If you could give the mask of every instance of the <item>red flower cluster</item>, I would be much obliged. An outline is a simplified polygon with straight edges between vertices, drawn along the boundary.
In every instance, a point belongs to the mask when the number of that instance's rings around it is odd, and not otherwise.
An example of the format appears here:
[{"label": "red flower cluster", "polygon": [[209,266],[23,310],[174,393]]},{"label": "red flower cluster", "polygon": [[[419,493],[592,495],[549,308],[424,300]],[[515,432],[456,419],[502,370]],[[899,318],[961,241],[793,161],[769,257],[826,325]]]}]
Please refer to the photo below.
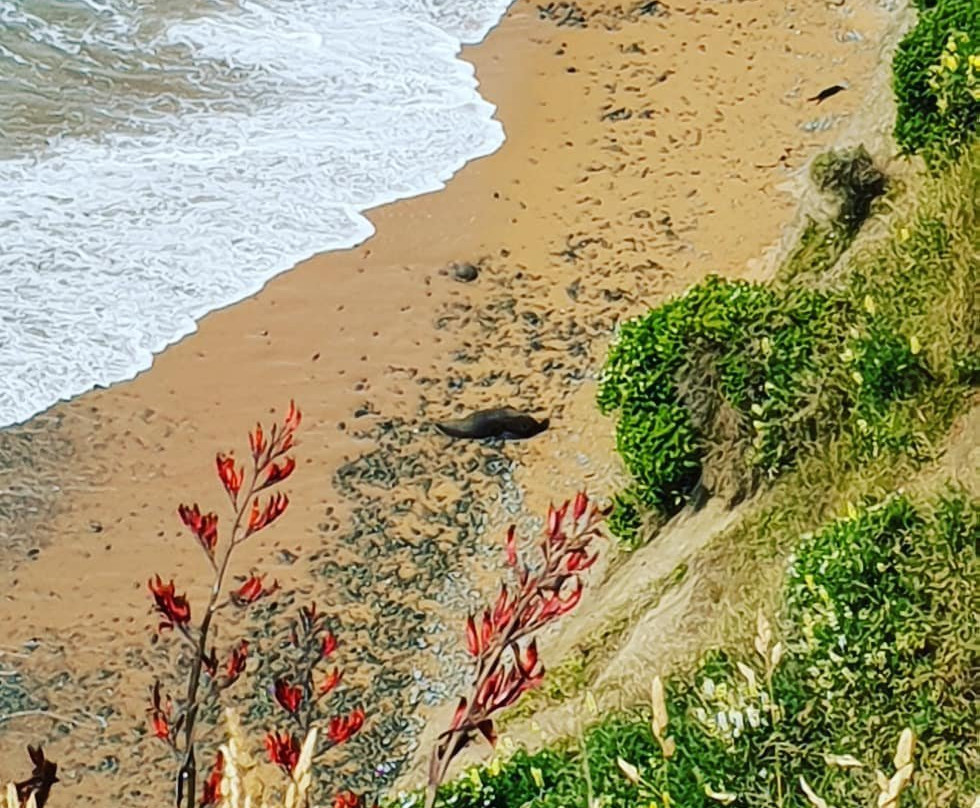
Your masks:
[{"label": "red flower cluster", "polygon": [[[208,637],[220,609],[230,602],[244,608],[278,589],[278,581],[266,586],[263,575],[252,574],[228,596],[225,585],[233,551],[242,541],[278,520],[288,508],[289,498],[282,492],[271,493],[263,507],[258,493],[287,479],[296,467],[295,459],[285,455],[295,444],[295,432],[301,421],[300,410],[291,402],[283,423],[272,426],[267,436],[260,424],[248,435],[252,458],[251,469],[238,465],[232,453],[218,453],[214,459],[217,475],[233,507],[232,530],[224,539],[219,555],[218,516],[212,512],[203,512],[198,504],[178,506],[178,515],[184,526],[195,536],[208,558],[214,573],[208,603],[202,608],[199,626],[191,628],[191,610],[186,595],[177,595],[173,579],[165,584],[158,574],[148,582],[156,610],[163,617],[159,630],[178,628],[196,649],[187,673],[187,695],[177,712],[178,719],[171,724],[171,703],[161,701],[159,683],[154,689],[149,713],[153,734],[173,747],[184,759],[177,773],[177,803],[183,808],[192,808],[196,794],[196,774],[194,766],[194,726],[201,713],[200,708],[203,698],[199,693],[202,672],[206,672],[219,688],[226,688],[239,679],[246,670],[250,643],[243,639],[231,649],[224,663],[220,663],[213,645],[208,652]],[[220,780],[223,761],[220,756],[205,786],[201,805],[217,803],[220,798]],[[290,761],[290,744],[277,735],[275,741],[266,743],[277,760]],[[299,698],[293,691],[284,691],[284,698],[297,709],[303,692],[298,689]],[[177,738],[183,728],[182,745]]]},{"label": "red flower cluster", "polygon": [[289,410],[285,418],[281,429],[276,425],[272,426],[268,440],[265,436],[261,424],[257,424],[255,430],[249,434],[249,442],[253,459],[257,466],[264,468],[270,462],[291,449],[294,444],[294,434],[301,421],[301,413],[291,400]]},{"label": "red flower cluster", "polygon": [[229,454],[217,453],[216,458],[216,466],[219,479],[225,488],[233,505],[237,507],[238,495],[244,481],[245,475],[244,468],[236,466],[233,455]]},{"label": "red flower cluster", "polygon": [[290,714],[294,715],[298,713],[303,697],[303,687],[290,685],[285,679],[279,679],[275,681],[274,690],[274,696],[279,705]]},{"label": "red flower cluster", "polygon": [[223,754],[219,751],[216,756],[216,760],[208,777],[203,785],[201,800],[199,804],[202,808],[205,806],[216,805],[220,802],[222,795],[221,788],[224,766],[224,759]]},{"label": "red flower cluster", "polygon": [[288,497],[280,492],[268,498],[265,508],[261,508],[257,496],[252,502],[252,506],[247,525],[246,537],[267,527],[284,513],[289,503]]},{"label": "red flower cluster", "polygon": [[[543,679],[544,669],[539,659],[535,640],[532,640],[524,649],[515,644],[510,647],[513,654],[513,665],[499,667],[482,682],[473,699],[473,709],[481,714],[490,714],[514,703],[522,693],[537,686]],[[465,705],[466,699],[462,699],[461,706]]]},{"label": "red flower cluster", "polygon": [[187,626],[191,617],[190,607],[185,595],[176,595],[173,579],[165,585],[158,574],[147,583],[154,598],[157,611],[165,618],[159,625],[159,630],[172,629],[176,626],[182,628]]},{"label": "red flower cluster", "polygon": [[330,719],[327,732],[328,737],[332,740],[334,744],[340,744],[345,742],[357,732],[363,725],[365,718],[365,712],[360,708],[356,708],[349,716],[343,717],[335,717]]},{"label": "red flower cluster", "polygon": [[169,699],[164,704],[161,694],[159,681],[151,690],[150,723],[154,736],[169,743],[173,742],[171,731],[171,725],[172,705]]},{"label": "red flower cluster", "polygon": [[360,798],[356,794],[349,792],[343,792],[335,796],[332,804],[332,808],[360,808],[361,804]]},{"label": "red flower cluster", "polygon": [[494,745],[496,736],[491,715],[517,701],[521,694],[541,683],[544,674],[535,639],[525,642],[530,635],[572,610],[580,601],[583,589],[581,574],[595,563],[599,553],[590,553],[591,542],[596,538],[602,515],[583,492],[559,508],[549,507],[544,535],[538,543],[540,559],[535,566],[521,562],[514,526],[509,529],[505,538],[505,563],[516,571],[517,587],[512,591],[503,583],[493,606],[484,610],[478,621],[474,614],[467,617],[465,628],[467,649],[477,660],[477,673],[472,697],[460,699],[448,730],[441,735],[430,760],[428,805],[430,805],[452,759],[479,733]]},{"label": "red flower cluster", "polygon": [[323,696],[328,694],[337,687],[342,678],[342,672],[336,666],[333,670],[326,674],[317,689],[318,696]]},{"label": "red flower cluster", "polygon": [[214,551],[218,540],[217,528],[218,524],[218,516],[213,513],[202,514],[196,502],[193,506],[179,505],[178,513],[182,521],[197,538],[207,554],[213,560]]},{"label": "red flower cluster", "polygon": [[[245,670],[247,663],[249,644],[248,640],[241,640],[237,646],[230,651],[224,667],[224,679],[220,686],[227,687],[236,681]],[[219,663],[213,646],[210,653],[202,658],[202,665],[204,669],[212,679],[217,679]]]},{"label": "red flower cluster", "polygon": [[[318,673],[318,665],[336,652],[338,644],[335,635],[327,629],[328,616],[318,610],[316,604],[300,607],[298,619],[293,622],[290,631],[290,641],[294,650],[290,652],[290,669],[275,679],[272,690],[273,698],[299,730],[299,734],[285,733],[271,733],[267,736],[266,745],[270,761],[291,773],[296,762],[292,751],[301,748],[299,739],[316,723],[320,700],[338,686],[344,675],[338,666],[324,674]],[[334,745],[344,743],[361,728],[365,720],[365,712],[358,707],[349,716],[330,718],[325,735]]]},{"label": "red flower cluster", "polygon": [[271,463],[266,478],[260,488],[266,488],[283,481],[289,477],[295,468],[295,460],[289,456],[281,465],[277,463]]},{"label": "red flower cluster", "polygon": [[238,679],[240,675],[244,672],[247,662],[249,644],[247,640],[241,640],[238,647],[232,650],[226,663],[225,673],[227,681],[229,685]]},{"label": "red flower cluster", "polygon": [[236,591],[232,593],[231,598],[234,603],[239,606],[244,606],[252,604],[261,598],[271,594],[278,590],[279,586],[278,581],[273,581],[271,586],[266,587],[264,583],[264,576],[256,575],[252,574]]},{"label": "red flower cluster", "polygon": [[279,766],[288,776],[292,774],[298,762],[302,746],[296,736],[290,733],[270,733],[266,736],[265,744],[270,762]]}]

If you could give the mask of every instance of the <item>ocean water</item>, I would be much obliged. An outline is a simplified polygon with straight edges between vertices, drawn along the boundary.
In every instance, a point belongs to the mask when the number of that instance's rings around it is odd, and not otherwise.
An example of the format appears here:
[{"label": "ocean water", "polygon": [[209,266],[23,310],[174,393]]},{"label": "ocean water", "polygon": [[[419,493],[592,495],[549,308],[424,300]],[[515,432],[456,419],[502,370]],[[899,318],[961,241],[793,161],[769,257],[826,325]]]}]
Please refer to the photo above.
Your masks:
[{"label": "ocean water", "polygon": [[0,427],[23,421],[60,400],[126,379],[150,366],[153,355],[192,331],[202,315],[255,293],[271,277],[317,252],[354,246],[373,232],[362,212],[380,204],[438,189],[467,161],[495,151],[505,138],[492,106],[479,96],[472,66],[457,58],[461,43],[479,42],[500,19],[509,0],[0,0]]}]

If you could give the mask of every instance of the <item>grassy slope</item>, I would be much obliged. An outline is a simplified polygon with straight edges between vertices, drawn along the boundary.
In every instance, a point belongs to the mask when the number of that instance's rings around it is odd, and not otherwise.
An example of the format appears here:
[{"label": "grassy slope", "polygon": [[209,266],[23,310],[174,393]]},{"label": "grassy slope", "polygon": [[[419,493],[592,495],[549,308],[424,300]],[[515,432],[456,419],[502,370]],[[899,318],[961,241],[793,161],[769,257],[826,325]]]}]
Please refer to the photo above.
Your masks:
[{"label": "grassy slope", "polygon": [[[704,790],[731,791],[742,805],[807,805],[796,779],[800,774],[832,804],[871,804],[877,791],[869,768],[850,773],[824,764],[822,753],[850,754],[887,771],[887,754],[904,725],[911,725],[921,737],[921,771],[905,795],[905,805],[966,805],[977,785],[970,780],[962,728],[970,725],[962,701],[964,673],[977,659],[965,655],[961,624],[936,616],[970,614],[970,605],[943,612],[936,604],[963,603],[971,594],[965,583],[975,578],[976,509],[968,494],[957,494],[952,505],[943,505],[936,490],[914,502],[889,498],[937,455],[954,418],[968,406],[975,381],[976,313],[971,305],[976,251],[975,204],[980,151],[976,148],[905,199],[896,199],[891,233],[854,256],[839,282],[864,305],[869,298],[876,318],[916,345],[930,376],[913,394],[893,400],[866,429],[856,417],[800,461],[752,504],[743,520],[712,543],[699,558],[701,599],[690,610],[716,629],[716,650],[698,670],[669,684],[672,730],[683,753],[665,767],[643,711],[609,718],[578,739],[530,755],[520,751],[508,762],[469,775],[446,789],[442,804],[519,806],[586,805],[589,794],[609,805],[664,804],[665,795],[680,805],[717,804]],[[793,552],[813,566],[856,559],[875,572],[862,587],[880,593],[885,585],[912,593],[932,585],[938,595],[895,612],[886,597],[881,611],[856,619],[863,641],[890,654],[911,653],[918,666],[892,672],[888,681],[904,695],[876,702],[845,686],[878,658],[872,655],[831,681],[830,695],[805,688],[817,669],[829,675],[839,668],[840,649],[825,643],[802,653],[813,623],[827,616],[826,601],[809,603],[785,581],[783,561]],[[722,683],[739,699],[747,695],[732,660],[754,666],[761,681],[765,671],[751,656],[752,612],[759,605],[780,604],[779,634],[792,650],[774,678],[775,695],[786,714],[769,731],[728,742],[715,736],[698,717],[705,676]],[[869,552],[896,540],[892,519],[904,526],[898,553],[851,555],[842,548],[864,546]],[[633,786],[616,764],[619,755],[641,769],[647,785]],[[843,587],[830,598],[835,610],[854,610],[854,592]],[[831,584],[851,576],[851,569],[830,567]],[[587,677],[572,675],[564,695],[588,684]],[[773,750],[788,748],[778,777],[773,766]],[[890,564],[907,558],[907,548],[918,548],[911,568]],[[830,524],[834,515],[851,512],[849,522]],[[834,716],[838,718],[815,723],[808,716]],[[923,583],[908,590],[908,576]]]},{"label": "grassy slope", "polygon": [[[555,808],[559,806],[778,805],[871,805],[890,779],[902,787],[902,806],[969,806],[980,792],[975,738],[976,626],[967,617],[980,612],[976,589],[980,507],[975,469],[966,469],[967,488],[950,487],[945,480],[965,458],[953,448],[944,465],[937,463],[955,420],[976,401],[978,321],[975,307],[976,225],[980,148],[969,136],[973,64],[966,50],[978,22],[961,0],[931,2],[896,58],[900,144],[914,150],[908,132],[928,132],[931,176],[913,187],[893,188],[873,210],[891,224],[885,235],[842,255],[838,228],[810,228],[773,285],[766,287],[711,282],[632,326],[633,344],[613,358],[613,381],[601,403],[627,423],[619,445],[638,482],[623,501],[615,528],[635,540],[645,510],[670,516],[707,482],[742,497],[768,477],[768,483],[742,510],[742,517],[690,560],[655,587],[661,594],[686,585],[685,624],[696,625],[701,654],[666,685],[672,757],[653,734],[648,705],[600,718],[583,706],[584,732],[532,754],[520,749],[472,770],[442,790],[438,805]],[[606,668],[623,667],[616,649],[636,624],[619,616],[597,634],[587,661],[572,655],[553,672],[553,686],[515,711],[533,711],[552,699],[581,697]],[[914,732],[913,777],[903,784],[894,779],[896,743],[905,728]],[[755,610],[771,615],[773,636],[761,636]],[[953,22],[959,51],[951,50],[941,14]],[[692,389],[690,378],[700,376],[708,382]],[[943,128],[943,114],[957,125]],[[860,226],[851,222],[847,242]]]}]

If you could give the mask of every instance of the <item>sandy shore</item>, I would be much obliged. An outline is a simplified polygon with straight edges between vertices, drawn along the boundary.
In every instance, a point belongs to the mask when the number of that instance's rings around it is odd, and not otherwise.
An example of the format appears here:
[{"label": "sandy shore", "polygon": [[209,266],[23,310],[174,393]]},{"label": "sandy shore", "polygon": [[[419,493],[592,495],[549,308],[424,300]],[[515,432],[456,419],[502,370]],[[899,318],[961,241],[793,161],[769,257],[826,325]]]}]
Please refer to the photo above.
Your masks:
[{"label": "sandy shore", "polygon": [[[62,801],[80,805],[156,805],[167,792],[163,752],[143,732],[146,693],[155,672],[166,672],[166,652],[153,644],[145,580],[153,573],[175,577],[199,603],[209,579],[201,553],[179,529],[174,508],[186,500],[220,508],[220,492],[212,473],[214,451],[239,447],[256,419],[278,419],[291,397],[305,410],[297,470],[288,487],[293,504],[281,525],[243,551],[238,571],[266,570],[334,614],[355,703],[359,686],[368,692],[369,730],[337,760],[352,787],[372,781],[356,759],[388,762],[386,777],[409,752],[418,710],[450,696],[461,670],[455,634],[443,630],[478,598],[496,561],[496,533],[508,518],[524,519],[583,483],[605,495],[618,474],[607,425],[591,409],[592,383],[614,324],[711,272],[746,276],[794,216],[793,179],[863,104],[862,86],[878,61],[877,39],[889,13],[875,3],[680,2],[635,15],[595,2],[547,14],[520,0],[486,42],[463,55],[477,65],[482,95],[496,104],[508,138],[498,153],[467,165],[443,191],[372,211],[377,236],[355,250],[318,256],[274,280],[257,296],[210,316],[136,380],[83,396],[1,436],[0,536],[5,541],[0,618],[6,624],[0,668],[0,712],[26,712],[0,724],[0,776],[19,776],[23,744],[43,739],[62,768]],[[550,430],[532,441],[501,446],[453,443],[430,430],[431,421],[506,402],[552,418]],[[829,85],[846,83],[849,89],[818,106],[805,100]],[[456,279],[456,263],[478,267],[475,281]],[[160,765],[159,784],[148,782],[147,767]]]}]

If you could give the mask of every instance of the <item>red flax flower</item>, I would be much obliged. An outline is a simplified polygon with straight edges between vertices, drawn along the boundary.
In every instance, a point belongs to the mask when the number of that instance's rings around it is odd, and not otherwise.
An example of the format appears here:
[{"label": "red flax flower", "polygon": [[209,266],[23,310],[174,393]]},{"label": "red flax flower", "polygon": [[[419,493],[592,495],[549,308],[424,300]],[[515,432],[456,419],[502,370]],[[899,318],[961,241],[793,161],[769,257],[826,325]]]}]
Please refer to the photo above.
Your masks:
[{"label": "red flax flower", "polygon": [[172,705],[168,698],[164,705],[160,690],[160,683],[156,682],[151,691],[150,724],[155,737],[168,742],[172,742],[171,732],[170,717],[172,710]]},{"label": "red flax flower", "polygon": [[277,493],[269,498],[265,507],[260,509],[259,498],[254,499],[248,521],[246,537],[268,526],[284,513],[289,503],[288,497],[281,493]]},{"label": "red flax flower", "polygon": [[318,696],[323,696],[328,694],[337,687],[342,678],[342,673],[339,668],[335,667],[332,671],[325,675],[317,690]]},{"label": "red flax flower", "polygon": [[301,413],[295,405],[294,401],[291,400],[289,409],[284,420],[284,433],[282,451],[286,451],[293,446],[293,435],[301,422]]},{"label": "red flax flower", "polygon": [[[203,511],[198,504],[181,504],[177,511],[183,524],[207,553],[214,574],[207,601],[194,609],[200,620],[195,630],[191,631],[191,610],[186,594],[176,594],[174,580],[165,583],[158,574],[148,582],[156,610],[163,618],[159,628],[178,629],[196,648],[187,666],[187,691],[172,721],[169,705],[165,711],[158,700],[151,712],[153,733],[167,741],[182,760],[176,773],[176,803],[182,808],[194,808],[203,776],[198,776],[195,764],[195,725],[202,712],[201,684],[210,676],[211,686],[220,689],[230,685],[243,675],[248,659],[248,642],[236,643],[220,661],[215,651],[213,632],[215,617],[229,603],[248,605],[276,590],[277,582],[267,585],[261,576],[251,574],[244,582],[230,583],[233,567],[230,562],[235,549],[248,537],[275,522],[286,511],[289,501],[283,493],[256,494],[289,478],[296,468],[295,459],[288,457],[301,416],[293,401],[284,419],[265,430],[259,425],[248,435],[252,462],[238,463],[233,452],[218,453],[214,456],[215,470],[232,506],[231,518],[221,526],[233,526],[219,537],[218,515]],[[299,746],[287,736],[273,736],[269,742],[270,756],[291,765],[295,760],[289,749]],[[304,691],[288,686],[278,694],[284,707],[295,712],[304,693],[312,690],[311,683],[304,682]]]},{"label": "red flax flower", "polygon": [[506,556],[508,566],[516,567],[518,561],[516,539],[516,526],[511,525],[508,530],[505,541]]},{"label": "red flax flower", "polygon": [[148,584],[155,601],[156,609],[165,618],[159,625],[159,630],[172,629],[176,626],[183,628],[189,623],[191,617],[189,604],[185,595],[176,595],[174,581],[164,584],[159,575],[156,575],[155,580],[151,579]]},{"label": "red flax flower", "polygon": [[178,513],[182,521],[197,538],[207,554],[213,559],[214,551],[218,537],[217,531],[218,519],[217,515],[213,513],[202,514],[196,502],[193,506],[179,505]]},{"label": "red flax flower", "polygon": [[233,455],[226,455],[220,452],[216,456],[216,465],[219,478],[225,488],[231,499],[233,504],[237,505],[237,498],[244,480],[244,469],[236,466]]},{"label": "red flax flower", "polygon": [[274,695],[276,700],[282,708],[292,715],[296,715],[302,702],[303,694],[303,688],[297,685],[291,685],[286,679],[276,679],[274,686]]},{"label": "red flax flower", "polygon": [[246,668],[249,644],[247,640],[241,640],[240,645],[232,650],[227,661],[225,670],[228,686],[236,681]]},{"label": "red flax flower", "polygon": [[361,708],[357,708],[348,717],[335,717],[330,719],[327,732],[329,738],[336,744],[341,744],[347,741],[351,737],[362,727],[365,717],[365,713]]},{"label": "red flax flower", "polygon": [[284,420],[284,427],[287,432],[294,432],[299,427],[301,420],[301,413],[296,406],[294,401],[291,400],[289,409],[286,417]]},{"label": "red flax flower", "polygon": [[277,765],[288,775],[292,775],[300,757],[301,747],[299,740],[293,735],[289,733],[269,733],[264,740],[270,762]]},{"label": "red flax flower", "polygon": [[283,481],[287,479],[295,469],[295,460],[287,456],[281,465],[275,462],[271,463],[265,480],[260,488],[266,488]]},{"label": "red flax flower", "polygon": [[337,649],[337,639],[332,633],[328,632],[322,637],[321,658],[326,659]]},{"label": "red flax flower", "polygon": [[199,804],[202,808],[205,806],[217,805],[221,799],[221,786],[224,764],[224,759],[223,754],[219,751],[216,756],[216,760],[208,777],[203,785],[201,800]]},{"label": "red flax flower", "polygon": [[357,808],[361,805],[360,798],[352,792],[347,791],[336,795],[332,804],[332,808]]},{"label": "red flax flower", "polygon": [[259,459],[266,449],[267,445],[261,424],[257,423],[254,431],[249,433],[249,443],[253,458],[257,464]]},{"label": "red flax flower", "polygon": [[273,593],[279,588],[278,581],[274,581],[272,585],[267,588],[264,584],[264,576],[258,576],[253,574],[235,591],[232,593],[231,598],[234,603],[239,606],[245,606],[255,602],[261,598]]}]

